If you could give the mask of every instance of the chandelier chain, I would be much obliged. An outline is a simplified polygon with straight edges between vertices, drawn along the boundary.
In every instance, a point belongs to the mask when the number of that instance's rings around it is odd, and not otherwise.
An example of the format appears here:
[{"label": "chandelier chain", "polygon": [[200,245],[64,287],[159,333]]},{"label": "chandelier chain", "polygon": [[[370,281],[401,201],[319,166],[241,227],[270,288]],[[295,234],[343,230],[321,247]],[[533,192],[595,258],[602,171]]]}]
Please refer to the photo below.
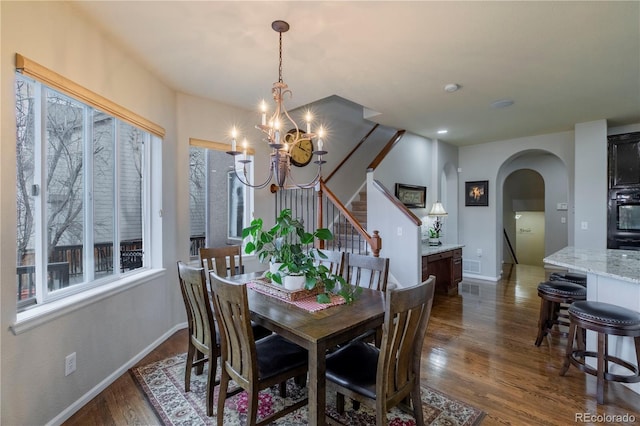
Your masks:
[{"label": "chandelier chain", "polygon": [[281,83],[283,82],[282,71],[282,32],[279,32],[279,80],[277,80]]}]

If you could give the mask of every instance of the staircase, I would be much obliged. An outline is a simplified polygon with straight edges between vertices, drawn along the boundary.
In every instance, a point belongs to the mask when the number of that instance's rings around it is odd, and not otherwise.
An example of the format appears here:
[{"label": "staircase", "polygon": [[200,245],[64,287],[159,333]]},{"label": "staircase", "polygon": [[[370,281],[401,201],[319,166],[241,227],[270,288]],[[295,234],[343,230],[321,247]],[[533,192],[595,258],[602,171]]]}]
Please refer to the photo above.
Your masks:
[{"label": "staircase", "polygon": [[361,224],[364,229],[367,229],[367,194],[366,190],[359,192],[359,199],[352,201],[350,206],[350,210],[353,215]]},{"label": "staircase", "polygon": [[[370,249],[367,243],[364,239],[360,238],[358,233],[352,225],[342,217],[337,222],[333,224],[334,239],[333,244],[336,249],[354,253],[371,255]],[[358,199],[351,202],[349,209],[353,216],[361,225],[365,230],[367,226],[367,195],[366,190],[360,192]]]}]

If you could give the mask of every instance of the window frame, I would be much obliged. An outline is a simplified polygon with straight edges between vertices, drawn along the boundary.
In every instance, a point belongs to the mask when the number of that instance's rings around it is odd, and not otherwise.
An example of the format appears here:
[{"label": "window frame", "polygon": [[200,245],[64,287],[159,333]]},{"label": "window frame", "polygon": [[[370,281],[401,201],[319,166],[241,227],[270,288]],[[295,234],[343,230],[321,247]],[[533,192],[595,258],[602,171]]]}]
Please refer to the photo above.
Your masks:
[{"label": "window frame", "polygon": [[[189,149],[194,148],[200,148],[224,152],[230,151],[230,145],[223,143],[194,138],[189,138]],[[243,185],[244,195],[244,214],[243,219],[244,223],[248,225],[251,221],[252,212],[254,211],[254,188]],[[241,237],[237,238],[230,236],[229,229],[229,217],[227,217],[227,224],[226,237],[227,243],[239,244],[244,246],[244,242]],[[210,226],[209,221],[211,219],[210,214],[207,210],[205,213],[205,247],[209,239],[208,230]],[[255,155],[255,149],[251,147],[246,147],[246,155],[252,157]],[[205,198],[209,197],[209,191],[208,180],[205,176]],[[253,177],[253,162],[248,164],[248,170],[251,180]],[[229,203],[229,187],[228,180],[226,180],[226,199]],[[208,203],[205,201],[205,209],[208,209]],[[210,166],[205,160],[205,168]],[[192,254],[193,260],[199,257]],[[236,168],[240,166],[235,162],[234,163]],[[229,206],[227,206],[227,214],[229,214]],[[191,214],[188,215],[191,219]]]},{"label": "window frame", "polygon": [[[16,321],[10,328],[17,334],[78,307],[147,281],[164,272],[162,268],[162,150],[161,143],[165,133],[163,128],[20,55],[16,54],[16,78],[35,82],[37,95],[40,99],[36,107],[34,154],[34,181],[40,185],[37,213],[34,219],[39,230],[35,233],[40,252],[34,263],[36,271],[36,303],[16,313]],[[120,245],[113,241],[113,274],[95,279],[95,271],[84,271],[82,282],[52,292],[47,289],[47,269],[48,261],[46,253],[46,218],[44,214],[48,194],[46,184],[42,185],[47,166],[46,155],[46,130],[42,116],[47,100],[47,93],[49,89],[82,104],[83,116],[83,191],[83,206],[82,221],[84,226],[82,239],[84,268],[93,267],[94,260],[86,247],[93,247],[94,235],[88,229],[92,220],[86,219],[93,216],[93,202],[86,203],[92,191],[91,182],[93,178],[93,160],[93,150],[87,147],[93,146],[93,112],[97,111],[113,118],[114,141],[118,135],[122,122],[144,132],[142,159],[143,185],[141,189],[141,209],[143,252],[143,268],[121,272],[119,266]],[[114,196],[118,199],[118,163],[121,150],[117,142],[114,151]],[[119,215],[118,210],[114,209],[115,218],[112,233],[120,242]],[[22,308],[16,299],[17,311]],[[120,200],[113,200],[115,208]]]}]

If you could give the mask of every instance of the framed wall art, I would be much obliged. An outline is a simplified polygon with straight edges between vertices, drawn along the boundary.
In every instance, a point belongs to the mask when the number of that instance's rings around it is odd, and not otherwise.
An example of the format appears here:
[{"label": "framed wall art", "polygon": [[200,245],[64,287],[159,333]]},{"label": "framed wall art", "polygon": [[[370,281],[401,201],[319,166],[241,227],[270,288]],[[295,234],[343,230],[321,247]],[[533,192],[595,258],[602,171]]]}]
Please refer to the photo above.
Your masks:
[{"label": "framed wall art", "polygon": [[488,206],[488,193],[489,189],[488,185],[488,181],[475,181],[465,182],[465,206]]},{"label": "framed wall art", "polygon": [[395,195],[406,207],[411,208],[426,208],[426,187],[422,186],[411,185],[396,183],[395,190]]}]

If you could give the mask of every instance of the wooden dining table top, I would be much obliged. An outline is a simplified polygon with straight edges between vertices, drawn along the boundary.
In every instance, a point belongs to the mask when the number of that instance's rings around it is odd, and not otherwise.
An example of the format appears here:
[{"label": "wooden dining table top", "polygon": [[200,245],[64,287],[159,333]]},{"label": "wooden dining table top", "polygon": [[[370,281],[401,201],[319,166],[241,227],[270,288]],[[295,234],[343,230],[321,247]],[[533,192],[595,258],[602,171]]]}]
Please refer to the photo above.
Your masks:
[{"label": "wooden dining table top", "polygon": [[[353,303],[333,306],[314,312],[310,312],[276,297],[248,289],[249,308],[254,322],[271,330],[309,350],[309,425],[324,425],[326,421],[325,414],[326,401],[325,358],[326,350],[355,338],[371,329],[379,329],[384,320],[385,303],[384,292],[364,288]],[[222,278],[228,282],[247,283],[262,276],[262,273],[249,273]]]},{"label": "wooden dining table top", "polygon": [[[333,306],[314,312],[310,312],[278,298],[256,291],[248,290],[249,307],[253,315],[252,319],[259,322],[260,318],[267,319],[277,325],[283,330],[293,333],[310,342],[316,342],[323,340],[331,342],[338,336],[343,335],[346,329],[367,331],[370,327],[372,322],[382,324],[384,315],[384,294],[379,291],[363,288],[361,293],[352,304],[345,304]],[[255,272],[226,277],[225,280],[238,283],[247,283],[262,276],[262,272]]]}]

